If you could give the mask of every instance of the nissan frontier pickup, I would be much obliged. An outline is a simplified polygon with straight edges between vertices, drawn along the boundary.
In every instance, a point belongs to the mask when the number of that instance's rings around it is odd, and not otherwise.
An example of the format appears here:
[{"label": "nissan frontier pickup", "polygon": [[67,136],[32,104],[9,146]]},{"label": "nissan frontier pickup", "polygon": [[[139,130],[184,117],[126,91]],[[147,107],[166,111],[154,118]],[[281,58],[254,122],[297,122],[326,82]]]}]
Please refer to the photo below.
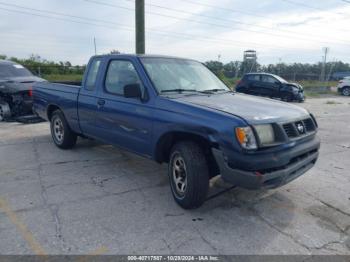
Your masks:
[{"label": "nissan frontier pickup", "polygon": [[38,115],[50,122],[52,139],[56,146],[62,149],[72,149],[79,136],[95,139],[135,153],[160,163],[167,163],[171,191],[176,202],[185,209],[197,208],[203,204],[207,197],[210,179],[218,175],[225,181],[237,186],[254,190],[280,187],[299,177],[312,168],[318,159],[320,143],[317,133],[318,126],[314,116],[303,108],[283,102],[233,92],[201,63],[193,60],[162,56],[121,54],[96,56],[90,58],[81,86],[68,85],[45,82],[35,84],[33,88],[34,110]]}]

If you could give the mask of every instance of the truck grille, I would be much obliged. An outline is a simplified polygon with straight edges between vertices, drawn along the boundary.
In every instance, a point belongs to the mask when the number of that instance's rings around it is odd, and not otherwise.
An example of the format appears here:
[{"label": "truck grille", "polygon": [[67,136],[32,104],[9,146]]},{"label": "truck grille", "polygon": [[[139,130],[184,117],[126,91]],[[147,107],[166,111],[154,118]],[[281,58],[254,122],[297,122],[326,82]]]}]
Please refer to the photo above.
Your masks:
[{"label": "truck grille", "polygon": [[308,118],[303,120],[289,123],[284,124],[283,127],[284,130],[286,134],[289,138],[296,138],[301,136],[306,135],[315,131],[316,130],[316,126],[314,122],[311,118]]}]

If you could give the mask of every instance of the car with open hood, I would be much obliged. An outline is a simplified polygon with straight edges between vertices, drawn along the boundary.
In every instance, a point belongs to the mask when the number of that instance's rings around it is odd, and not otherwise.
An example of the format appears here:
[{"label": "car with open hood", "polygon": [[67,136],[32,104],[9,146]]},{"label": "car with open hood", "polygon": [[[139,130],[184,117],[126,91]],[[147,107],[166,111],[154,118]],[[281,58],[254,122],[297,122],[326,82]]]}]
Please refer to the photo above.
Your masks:
[{"label": "car with open hood", "polygon": [[237,92],[244,93],[252,95],[268,97],[273,98],[278,98],[285,101],[290,102],[295,101],[299,102],[303,102],[305,99],[303,87],[297,83],[291,83],[287,81],[279,76],[271,74],[263,73],[250,73],[244,75],[242,79],[237,83],[236,90]]},{"label": "car with open hood", "polygon": [[32,108],[33,103],[32,92],[32,87],[35,82],[42,82],[46,80],[35,76],[27,69],[21,65],[17,63],[10,61],[4,60],[0,60],[0,121],[7,120],[15,118],[24,117],[33,115]]}]

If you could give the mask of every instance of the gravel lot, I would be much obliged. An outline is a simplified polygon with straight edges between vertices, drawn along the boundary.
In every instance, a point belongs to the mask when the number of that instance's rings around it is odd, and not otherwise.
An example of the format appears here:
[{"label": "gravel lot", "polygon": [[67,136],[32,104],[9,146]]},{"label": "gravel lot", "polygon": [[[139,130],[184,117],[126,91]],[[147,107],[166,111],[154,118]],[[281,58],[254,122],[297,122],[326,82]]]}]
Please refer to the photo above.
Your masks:
[{"label": "gravel lot", "polygon": [[[281,188],[265,192],[259,192],[236,189],[208,201],[198,210],[186,211],[177,206],[172,198],[165,167],[106,145],[87,140],[80,140],[74,150],[62,151],[56,148],[51,141],[48,123],[26,125],[15,123],[0,123],[0,254],[195,254],[350,254],[350,99],[342,97],[310,99],[302,105],[316,114],[320,126],[319,135],[322,140],[321,156],[315,168],[297,180]],[[213,183],[212,193],[227,186],[219,180]]]}]

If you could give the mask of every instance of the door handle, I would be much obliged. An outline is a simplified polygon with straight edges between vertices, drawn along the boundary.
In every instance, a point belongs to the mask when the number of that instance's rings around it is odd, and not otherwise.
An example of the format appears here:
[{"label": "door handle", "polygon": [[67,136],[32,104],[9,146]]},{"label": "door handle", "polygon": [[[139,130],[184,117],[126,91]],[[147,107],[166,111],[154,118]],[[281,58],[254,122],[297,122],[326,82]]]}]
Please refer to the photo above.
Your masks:
[{"label": "door handle", "polygon": [[103,107],[105,104],[105,100],[101,99],[100,99],[97,101],[98,107]]}]

